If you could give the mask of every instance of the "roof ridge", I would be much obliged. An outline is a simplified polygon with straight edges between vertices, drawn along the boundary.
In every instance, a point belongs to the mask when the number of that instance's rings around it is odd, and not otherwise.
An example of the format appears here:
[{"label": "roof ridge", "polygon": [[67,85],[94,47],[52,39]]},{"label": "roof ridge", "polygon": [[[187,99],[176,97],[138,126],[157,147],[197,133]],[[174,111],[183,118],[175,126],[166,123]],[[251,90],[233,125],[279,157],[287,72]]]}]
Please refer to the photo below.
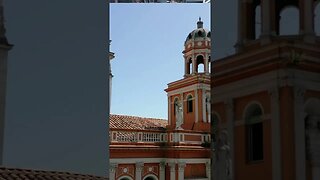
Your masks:
[{"label": "roof ridge", "polygon": [[147,119],[162,120],[168,121],[167,120],[167,119],[158,118],[150,117],[145,117],[134,115],[130,115],[116,114],[109,114],[112,115],[117,116],[130,117],[134,118]]}]

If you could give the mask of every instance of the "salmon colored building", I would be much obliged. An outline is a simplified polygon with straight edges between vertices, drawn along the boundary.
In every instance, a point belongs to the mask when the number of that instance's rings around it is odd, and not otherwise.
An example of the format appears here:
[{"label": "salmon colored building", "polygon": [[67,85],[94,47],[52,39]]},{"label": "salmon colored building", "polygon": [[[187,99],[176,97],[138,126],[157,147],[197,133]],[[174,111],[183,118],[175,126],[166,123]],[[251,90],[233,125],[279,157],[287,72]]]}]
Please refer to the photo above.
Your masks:
[{"label": "salmon colored building", "polygon": [[[238,41],[236,45],[237,54],[213,61],[212,66],[211,96],[212,100],[212,120],[217,126],[213,131],[217,135],[215,143],[215,152],[213,160],[213,179],[230,180],[320,180],[320,37],[316,35],[314,17],[315,8],[320,5],[318,0],[239,0],[238,29]],[[285,25],[281,22],[285,18],[283,12],[290,7],[297,15],[297,32],[292,34],[285,34],[281,31]],[[256,30],[256,22],[260,22],[261,33]],[[259,8],[261,14],[256,14]]]},{"label": "salmon colored building", "polygon": [[211,44],[209,31],[203,28],[203,22],[199,19],[196,29],[188,34],[184,46],[185,47],[183,52],[185,71],[183,78],[168,84],[168,86],[165,90],[168,96],[168,120],[137,117],[121,115],[110,115],[110,174],[108,178],[118,180],[180,180],[184,179],[205,180],[209,180],[211,175],[210,164],[210,150],[209,146],[210,138],[210,76],[209,70],[210,54],[210,48]]}]

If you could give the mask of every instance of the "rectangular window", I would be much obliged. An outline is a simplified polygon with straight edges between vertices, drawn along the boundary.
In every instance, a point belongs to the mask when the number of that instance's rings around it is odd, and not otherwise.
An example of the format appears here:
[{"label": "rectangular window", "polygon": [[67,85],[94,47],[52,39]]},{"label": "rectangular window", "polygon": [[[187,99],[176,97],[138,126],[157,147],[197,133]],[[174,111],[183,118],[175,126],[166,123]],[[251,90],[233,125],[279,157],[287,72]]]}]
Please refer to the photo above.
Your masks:
[{"label": "rectangular window", "polygon": [[193,112],[193,102],[190,98],[187,102],[187,110],[188,114],[189,112]]},{"label": "rectangular window", "polygon": [[258,161],[263,160],[263,123],[261,122],[259,123],[258,123],[247,125],[247,160],[250,161]]}]

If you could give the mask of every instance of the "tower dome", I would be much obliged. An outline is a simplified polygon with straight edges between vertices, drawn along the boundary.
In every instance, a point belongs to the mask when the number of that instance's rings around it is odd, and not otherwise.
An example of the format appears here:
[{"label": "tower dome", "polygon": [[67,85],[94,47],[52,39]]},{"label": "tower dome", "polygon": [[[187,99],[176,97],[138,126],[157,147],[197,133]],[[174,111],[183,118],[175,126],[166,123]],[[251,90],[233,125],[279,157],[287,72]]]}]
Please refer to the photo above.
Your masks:
[{"label": "tower dome", "polygon": [[200,41],[203,40],[210,40],[210,38],[211,34],[209,30],[203,28],[203,22],[201,21],[201,17],[199,17],[199,21],[197,23],[197,29],[196,29],[189,33],[186,39],[185,44],[185,45],[190,42],[200,40]]}]

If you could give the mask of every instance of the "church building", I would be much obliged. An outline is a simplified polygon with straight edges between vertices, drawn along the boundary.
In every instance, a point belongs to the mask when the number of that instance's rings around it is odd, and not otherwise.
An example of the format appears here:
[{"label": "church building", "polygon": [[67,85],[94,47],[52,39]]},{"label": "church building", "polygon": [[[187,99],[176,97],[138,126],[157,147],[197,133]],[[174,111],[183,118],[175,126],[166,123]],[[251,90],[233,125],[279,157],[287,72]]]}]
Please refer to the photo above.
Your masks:
[{"label": "church building", "polygon": [[203,28],[203,23],[200,18],[197,24],[196,29],[189,33],[184,43],[183,57],[184,63],[184,74],[182,79],[169,83],[166,89],[168,100],[168,120],[110,114],[110,129],[109,133],[110,143],[110,180],[181,180],[185,179],[204,180],[209,180],[211,175],[210,164],[210,123],[211,115],[210,111],[211,107],[210,102],[210,53],[211,46],[210,31]]}]

